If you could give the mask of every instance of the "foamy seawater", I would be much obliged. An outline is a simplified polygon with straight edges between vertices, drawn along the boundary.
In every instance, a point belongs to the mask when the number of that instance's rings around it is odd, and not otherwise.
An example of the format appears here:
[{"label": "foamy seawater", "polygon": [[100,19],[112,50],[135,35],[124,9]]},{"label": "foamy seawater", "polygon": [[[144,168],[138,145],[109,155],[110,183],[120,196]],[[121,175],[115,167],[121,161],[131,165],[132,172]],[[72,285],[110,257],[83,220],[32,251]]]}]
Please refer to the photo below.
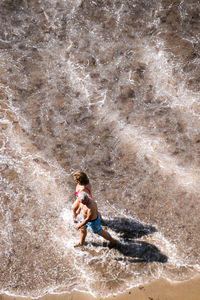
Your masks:
[{"label": "foamy seawater", "polygon": [[[200,104],[199,66],[200,62],[199,13],[199,1],[151,1],[139,0],[126,1],[36,0],[2,0],[0,4],[0,18],[2,26],[0,33],[0,101],[1,123],[0,157],[1,167],[0,242],[0,284],[2,293],[36,298],[48,293],[62,293],[74,290],[86,291],[96,296],[107,296],[162,277],[174,281],[186,280],[200,272],[199,252],[200,208],[200,170]],[[79,233],[74,228],[71,213],[75,187],[71,173],[78,169],[84,170],[89,175],[93,195],[105,220],[105,227],[121,244],[115,248],[109,248],[100,237],[88,232],[86,246],[75,250],[72,244],[79,239]]]}]

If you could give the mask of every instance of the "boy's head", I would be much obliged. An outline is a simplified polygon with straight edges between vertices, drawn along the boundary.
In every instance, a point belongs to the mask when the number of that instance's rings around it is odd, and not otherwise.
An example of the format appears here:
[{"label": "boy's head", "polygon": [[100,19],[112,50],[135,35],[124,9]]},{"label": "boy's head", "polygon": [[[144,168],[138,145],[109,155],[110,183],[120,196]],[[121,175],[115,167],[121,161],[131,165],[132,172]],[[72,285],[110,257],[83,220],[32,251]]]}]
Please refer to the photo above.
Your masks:
[{"label": "boy's head", "polygon": [[88,198],[88,197],[87,193],[83,192],[79,192],[78,194],[78,198],[82,201],[80,202],[84,204],[87,202]]}]

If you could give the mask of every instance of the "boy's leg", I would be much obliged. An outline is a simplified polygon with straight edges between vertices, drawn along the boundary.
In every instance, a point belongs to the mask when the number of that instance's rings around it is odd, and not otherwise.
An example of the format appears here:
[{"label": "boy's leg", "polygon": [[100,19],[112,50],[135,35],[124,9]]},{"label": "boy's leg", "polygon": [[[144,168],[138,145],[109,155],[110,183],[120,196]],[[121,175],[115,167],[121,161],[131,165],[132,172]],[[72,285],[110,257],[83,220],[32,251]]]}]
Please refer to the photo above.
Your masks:
[{"label": "boy's leg", "polygon": [[102,229],[98,234],[99,235],[103,237],[103,238],[107,240],[113,244],[116,244],[118,242],[114,239],[113,239],[111,235],[106,231]]},{"label": "boy's leg", "polygon": [[87,233],[87,228],[88,227],[84,226],[80,228],[80,244],[83,245],[84,244]]},{"label": "boy's leg", "polygon": [[84,226],[80,228],[80,242],[77,243],[73,246],[76,247],[84,245],[85,240],[87,233],[87,228],[88,227]]},{"label": "boy's leg", "polygon": [[102,216],[100,212],[98,210],[98,216],[99,214],[101,224],[104,225],[104,221]]}]

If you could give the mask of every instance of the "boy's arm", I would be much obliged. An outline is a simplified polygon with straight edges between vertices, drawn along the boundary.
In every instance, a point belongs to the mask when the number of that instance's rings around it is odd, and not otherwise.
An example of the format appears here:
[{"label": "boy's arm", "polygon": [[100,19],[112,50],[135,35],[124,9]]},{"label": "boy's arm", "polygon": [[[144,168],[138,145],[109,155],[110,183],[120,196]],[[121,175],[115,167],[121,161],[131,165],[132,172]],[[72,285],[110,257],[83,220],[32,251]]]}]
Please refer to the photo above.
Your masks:
[{"label": "boy's arm", "polygon": [[84,221],[79,224],[74,228],[79,229],[83,226],[88,222],[89,222],[89,221],[91,218],[92,213],[90,209],[88,209],[87,212],[87,216],[84,220]]}]

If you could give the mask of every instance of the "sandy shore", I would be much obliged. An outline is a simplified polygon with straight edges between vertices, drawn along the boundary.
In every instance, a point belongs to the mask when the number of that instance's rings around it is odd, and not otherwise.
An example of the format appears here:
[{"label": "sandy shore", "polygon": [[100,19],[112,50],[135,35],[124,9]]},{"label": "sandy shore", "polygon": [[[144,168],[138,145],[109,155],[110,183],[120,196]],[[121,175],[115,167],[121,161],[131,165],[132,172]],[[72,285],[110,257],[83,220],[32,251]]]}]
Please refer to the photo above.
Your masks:
[{"label": "sandy shore", "polygon": [[[146,285],[142,285],[128,291],[117,296],[111,296],[107,298],[95,298],[89,294],[78,292],[74,292],[70,294],[54,295],[46,295],[39,299],[42,300],[95,300],[93,299],[100,300],[128,300],[126,299],[133,300],[200,300],[200,275],[191,280],[179,283],[172,283],[167,281],[163,279],[160,279],[150,284]],[[10,296],[2,294],[0,300],[18,300],[31,299],[29,298]]]}]

